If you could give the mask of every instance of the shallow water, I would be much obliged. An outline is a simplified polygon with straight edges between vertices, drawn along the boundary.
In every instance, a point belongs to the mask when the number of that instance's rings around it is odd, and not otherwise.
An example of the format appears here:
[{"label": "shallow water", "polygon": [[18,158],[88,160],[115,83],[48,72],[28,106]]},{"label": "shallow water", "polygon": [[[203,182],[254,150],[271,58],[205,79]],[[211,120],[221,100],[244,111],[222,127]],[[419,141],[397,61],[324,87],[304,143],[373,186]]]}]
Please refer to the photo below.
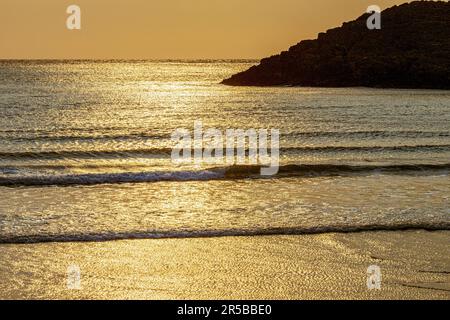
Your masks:
[{"label": "shallow water", "polygon": [[[121,239],[132,238],[314,232],[409,228],[446,229],[450,228],[450,92],[427,90],[388,90],[359,88],[339,89],[311,88],[263,88],[229,87],[218,84],[222,79],[249,67],[253,62],[244,61],[172,62],[0,62],[0,242]],[[267,179],[254,176],[254,168],[243,167],[174,165],[170,159],[171,135],[176,128],[194,129],[194,121],[202,121],[205,128],[280,129],[281,175]]]}]

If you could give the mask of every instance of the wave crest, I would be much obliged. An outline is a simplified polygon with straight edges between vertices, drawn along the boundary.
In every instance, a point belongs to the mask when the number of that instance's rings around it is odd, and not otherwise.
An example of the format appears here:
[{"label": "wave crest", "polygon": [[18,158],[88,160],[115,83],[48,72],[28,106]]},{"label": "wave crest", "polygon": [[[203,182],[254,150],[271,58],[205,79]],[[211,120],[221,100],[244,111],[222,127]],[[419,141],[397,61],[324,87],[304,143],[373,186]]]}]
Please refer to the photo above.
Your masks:
[{"label": "wave crest", "polygon": [[0,176],[0,186],[44,186],[59,185],[63,186],[74,185],[86,185],[109,184],[154,182],[163,181],[194,181],[217,180],[229,180],[253,178],[265,178],[306,177],[335,176],[362,175],[379,174],[448,174],[450,173],[450,163],[445,164],[395,165],[351,165],[329,164],[285,165],[280,167],[277,175],[271,177],[260,175],[262,166],[256,165],[246,165],[212,168],[204,170],[189,171],[145,172],[105,173],[82,174],[38,175],[19,175],[11,174]]},{"label": "wave crest", "polygon": [[374,225],[344,226],[297,227],[257,229],[243,229],[211,230],[185,230],[163,231],[146,231],[124,232],[107,232],[71,234],[41,234],[19,235],[0,235],[0,243],[5,244],[18,244],[35,243],[58,242],[97,242],[121,240],[153,239],[176,238],[200,238],[252,236],[291,235],[313,234],[334,233],[348,233],[374,231],[389,231],[420,230],[435,231],[450,230],[450,223],[431,224],[415,223],[402,223],[398,224]]}]

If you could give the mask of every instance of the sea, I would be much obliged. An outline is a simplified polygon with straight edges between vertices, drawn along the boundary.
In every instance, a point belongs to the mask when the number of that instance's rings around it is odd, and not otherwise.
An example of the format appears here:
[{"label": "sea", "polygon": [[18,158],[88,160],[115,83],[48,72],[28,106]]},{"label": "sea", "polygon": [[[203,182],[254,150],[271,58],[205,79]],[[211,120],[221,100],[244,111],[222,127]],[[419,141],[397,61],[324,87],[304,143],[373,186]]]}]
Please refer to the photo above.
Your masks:
[{"label": "sea", "polygon": [[[450,230],[450,91],[397,89],[274,87],[233,87],[220,84],[223,79],[259,63],[251,60],[147,61],[18,61],[2,60],[0,64],[0,243],[26,243],[160,238],[246,236],[412,229]],[[194,130],[195,121],[200,121],[205,129],[280,130],[279,173],[273,176],[260,176],[257,165],[174,163],[171,155],[174,145],[172,134],[179,129]]]}]

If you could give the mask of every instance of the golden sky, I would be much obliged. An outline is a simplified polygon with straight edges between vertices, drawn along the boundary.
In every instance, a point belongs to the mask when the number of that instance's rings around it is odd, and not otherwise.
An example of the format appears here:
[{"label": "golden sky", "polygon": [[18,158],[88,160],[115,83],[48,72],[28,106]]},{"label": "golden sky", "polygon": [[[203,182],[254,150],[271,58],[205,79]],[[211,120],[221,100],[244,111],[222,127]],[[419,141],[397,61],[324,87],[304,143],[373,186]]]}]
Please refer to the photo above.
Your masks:
[{"label": "golden sky", "polygon": [[[340,26],[342,22],[352,20],[364,13],[369,5],[375,4],[384,9],[396,4],[407,2],[402,0],[203,0],[6,0],[0,0],[0,59],[107,59],[111,58],[136,59],[155,59],[240,58],[260,58],[277,53],[304,39],[316,38],[317,33],[333,27]],[[66,29],[67,7],[73,3],[81,7],[81,30],[70,30]]]}]

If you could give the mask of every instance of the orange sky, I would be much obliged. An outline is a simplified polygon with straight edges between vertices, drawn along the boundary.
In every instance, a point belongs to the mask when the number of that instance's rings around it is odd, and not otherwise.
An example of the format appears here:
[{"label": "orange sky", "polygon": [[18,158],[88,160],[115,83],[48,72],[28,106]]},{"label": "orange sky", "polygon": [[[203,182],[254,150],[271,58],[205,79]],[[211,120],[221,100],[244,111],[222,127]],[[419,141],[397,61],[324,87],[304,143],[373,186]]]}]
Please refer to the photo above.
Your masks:
[{"label": "orange sky", "polygon": [[[383,9],[406,1],[400,0],[200,0],[4,0],[0,0],[0,59],[51,59],[73,58],[77,59],[102,58],[144,59],[209,58],[260,58],[277,53],[304,39],[316,37],[317,33],[358,17],[372,4],[377,4]],[[80,5],[82,12],[82,30],[69,31],[66,27],[66,8],[72,4]]]}]

